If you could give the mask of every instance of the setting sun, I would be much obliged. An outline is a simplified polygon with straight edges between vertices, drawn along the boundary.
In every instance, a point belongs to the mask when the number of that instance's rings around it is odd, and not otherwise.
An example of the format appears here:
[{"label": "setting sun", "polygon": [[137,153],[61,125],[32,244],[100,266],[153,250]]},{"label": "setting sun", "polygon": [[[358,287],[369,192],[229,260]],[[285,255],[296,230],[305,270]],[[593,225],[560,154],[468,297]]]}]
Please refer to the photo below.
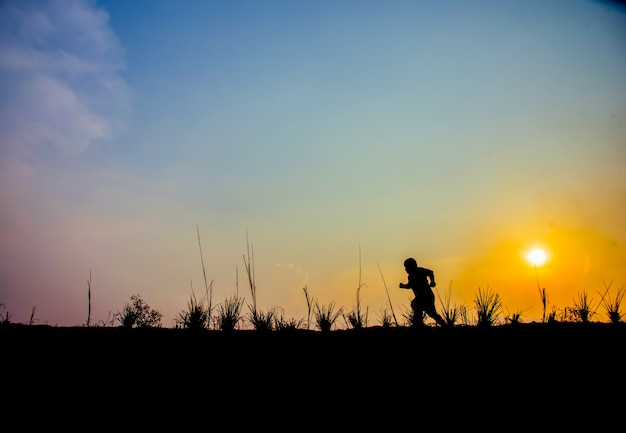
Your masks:
[{"label": "setting sun", "polygon": [[529,262],[535,266],[540,266],[546,262],[548,257],[546,250],[542,248],[537,247],[532,249],[527,253],[526,258]]}]

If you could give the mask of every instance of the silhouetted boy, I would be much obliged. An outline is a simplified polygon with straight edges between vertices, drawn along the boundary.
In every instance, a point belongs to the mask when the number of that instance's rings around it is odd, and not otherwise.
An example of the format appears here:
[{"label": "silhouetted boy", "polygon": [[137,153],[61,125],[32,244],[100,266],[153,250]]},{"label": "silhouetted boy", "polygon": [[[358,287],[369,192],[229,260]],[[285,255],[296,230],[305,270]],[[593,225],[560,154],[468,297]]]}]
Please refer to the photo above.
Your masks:
[{"label": "silhouetted boy", "polygon": [[413,310],[413,326],[423,325],[423,314],[426,313],[436,321],[441,326],[445,326],[447,322],[437,313],[435,305],[435,296],[432,289],[436,286],[434,274],[432,270],[419,266],[414,258],[407,258],[404,262],[404,266],[408,276],[408,284],[400,283],[399,287],[403,289],[413,289],[414,297],[411,302],[411,306]]}]

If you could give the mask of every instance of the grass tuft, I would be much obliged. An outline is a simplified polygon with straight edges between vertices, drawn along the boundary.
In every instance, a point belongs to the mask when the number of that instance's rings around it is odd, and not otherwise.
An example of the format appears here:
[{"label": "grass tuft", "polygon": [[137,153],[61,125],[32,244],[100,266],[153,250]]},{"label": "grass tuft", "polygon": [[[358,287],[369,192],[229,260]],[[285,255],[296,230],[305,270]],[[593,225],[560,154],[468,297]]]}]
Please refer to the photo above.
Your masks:
[{"label": "grass tuft", "polygon": [[284,315],[284,310],[280,307],[276,307],[274,310],[274,329],[277,331],[286,331],[293,330],[302,329],[303,325],[304,319],[293,319],[295,318],[286,319]]},{"label": "grass tuft", "polygon": [[579,321],[583,323],[588,323],[596,313],[596,309],[599,304],[594,303],[593,298],[590,298],[585,290],[581,291],[583,292],[579,292],[576,299],[574,299],[574,306],[570,310],[574,317],[576,321]]},{"label": "grass tuft", "polygon": [[513,325],[517,324],[522,323],[522,319],[523,311],[519,310],[516,310],[511,313],[510,314],[507,309],[507,314],[506,314],[504,319],[506,324],[507,323]]},{"label": "grass tuft", "polygon": [[231,332],[239,328],[240,323],[242,319],[241,310],[245,299],[234,294],[231,298],[227,297],[224,303],[216,305],[217,312],[215,320],[217,329],[226,332]]},{"label": "grass tuft", "polygon": [[450,282],[448,289],[448,293],[444,296],[444,300],[439,296],[438,289],[436,289],[441,306],[442,312],[441,316],[442,316],[447,326],[455,326],[461,318],[461,312],[465,310],[464,305],[458,306],[455,303],[454,306],[450,306],[451,298],[451,294],[452,282]]},{"label": "grass tuft", "polygon": [[379,319],[379,323],[382,327],[387,328],[388,328],[393,324],[397,325],[397,321],[394,314],[386,307],[381,307],[377,315]]},{"label": "grass tuft", "polygon": [[[195,330],[209,329],[212,315],[212,306],[210,300],[209,290],[206,290],[204,296],[199,300],[197,299],[192,286],[192,294],[188,302],[186,310],[180,312],[175,320],[176,328]],[[212,288],[213,281],[212,280],[209,287]]]},{"label": "grass tuft", "polygon": [[422,317],[419,323],[411,307],[401,306],[400,313],[403,319],[401,326],[413,327],[418,324],[423,324],[427,318],[427,315],[423,312],[421,313]]},{"label": "grass tuft", "polygon": [[502,312],[502,302],[498,293],[493,291],[489,287],[483,292],[479,287],[478,293],[474,301],[477,315],[477,326],[482,327],[490,327],[498,324],[500,315]]},{"label": "grass tuft", "polygon": [[326,305],[320,306],[316,301],[314,308],[315,322],[318,329],[323,332],[328,332],[332,330],[336,325],[336,321],[341,315],[343,311],[343,308],[339,308],[338,310],[335,310],[336,306],[335,302],[333,301]]},{"label": "grass tuft", "polygon": [[618,290],[614,297],[611,296],[609,291],[612,283],[606,286],[606,291],[601,300],[600,303],[603,307],[608,317],[610,323],[619,323],[622,321],[623,315],[620,310],[623,299],[626,292],[626,288],[622,287]]},{"label": "grass tuft", "polygon": [[271,309],[266,312],[252,307],[253,306],[248,305],[250,311],[248,316],[248,320],[255,330],[261,332],[266,332],[274,330],[275,315],[274,311],[275,310]]}]

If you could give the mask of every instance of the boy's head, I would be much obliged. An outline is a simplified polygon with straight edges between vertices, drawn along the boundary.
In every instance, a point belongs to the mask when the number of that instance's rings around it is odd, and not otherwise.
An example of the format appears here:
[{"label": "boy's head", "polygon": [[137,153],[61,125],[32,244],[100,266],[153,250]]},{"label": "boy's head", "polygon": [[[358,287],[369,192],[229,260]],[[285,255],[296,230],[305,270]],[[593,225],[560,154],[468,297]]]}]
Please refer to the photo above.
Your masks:
[{"label": "boy's head", "polygon": [[416,269],[417,267],[417,263],[415,259],[413,258],[408,258],[404,261],[404,265],[405,269]]}]

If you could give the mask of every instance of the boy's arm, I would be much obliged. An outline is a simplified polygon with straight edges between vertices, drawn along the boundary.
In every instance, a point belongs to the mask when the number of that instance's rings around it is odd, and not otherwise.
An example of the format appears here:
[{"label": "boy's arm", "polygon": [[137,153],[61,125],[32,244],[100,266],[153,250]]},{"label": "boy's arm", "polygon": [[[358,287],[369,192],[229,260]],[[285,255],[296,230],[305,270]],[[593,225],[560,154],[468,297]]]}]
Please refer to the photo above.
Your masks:
[{"label": "boy's arm", "polygon": [[430,286],[434,288],[436,285],[434,273],[432,270],[429,270]]}]

